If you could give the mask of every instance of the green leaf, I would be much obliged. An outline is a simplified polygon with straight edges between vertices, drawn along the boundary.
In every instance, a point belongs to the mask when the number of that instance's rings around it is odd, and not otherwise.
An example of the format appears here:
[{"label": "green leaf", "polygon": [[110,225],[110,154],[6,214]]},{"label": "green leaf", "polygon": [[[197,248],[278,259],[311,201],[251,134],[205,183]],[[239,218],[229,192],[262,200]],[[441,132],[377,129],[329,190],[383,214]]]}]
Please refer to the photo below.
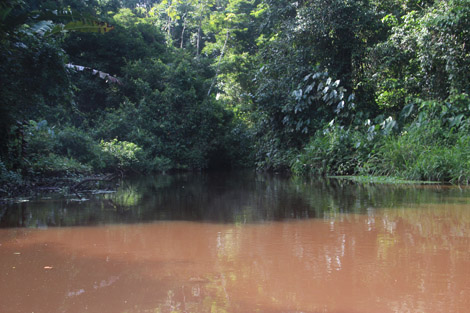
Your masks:
[{"label": "green leaf", "polygon": [[4,22],[7,16],[8,16],[12,9],[11,7],[6,7],[8,8],[0,8],[0,21]]}]

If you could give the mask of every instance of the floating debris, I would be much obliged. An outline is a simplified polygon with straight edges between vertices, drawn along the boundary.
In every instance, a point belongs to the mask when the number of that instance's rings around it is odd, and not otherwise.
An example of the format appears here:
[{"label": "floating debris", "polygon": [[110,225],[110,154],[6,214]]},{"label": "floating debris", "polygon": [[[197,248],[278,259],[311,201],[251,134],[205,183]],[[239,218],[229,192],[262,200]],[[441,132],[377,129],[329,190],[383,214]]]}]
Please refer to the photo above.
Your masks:
[{"label": "floating debris", "polygon": [[85,198],[79,198],[81,199],[75,198],[71,199],[68,201],[75,202],[82,202],[89,201],[89,199]]}]

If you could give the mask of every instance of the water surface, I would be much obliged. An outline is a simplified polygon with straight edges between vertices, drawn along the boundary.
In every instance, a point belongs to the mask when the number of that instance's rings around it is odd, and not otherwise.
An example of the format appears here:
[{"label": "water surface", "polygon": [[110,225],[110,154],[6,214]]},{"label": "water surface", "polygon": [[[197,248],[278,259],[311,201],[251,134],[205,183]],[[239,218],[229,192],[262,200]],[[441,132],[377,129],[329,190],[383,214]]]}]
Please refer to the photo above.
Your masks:
[{"label": "water surface", "polygon": [[0,312],[295,312],[332,312],[336,313],[385,312],[466,312],[470,306],[470,190],[447,186],[405,186],[361,185],[335,180],[307,180],[246,172],[224,173],[171,175],[125,181],[114,194],[86,195],[87,202],[74,197],[38,199],[0,208],[0,308]]}]

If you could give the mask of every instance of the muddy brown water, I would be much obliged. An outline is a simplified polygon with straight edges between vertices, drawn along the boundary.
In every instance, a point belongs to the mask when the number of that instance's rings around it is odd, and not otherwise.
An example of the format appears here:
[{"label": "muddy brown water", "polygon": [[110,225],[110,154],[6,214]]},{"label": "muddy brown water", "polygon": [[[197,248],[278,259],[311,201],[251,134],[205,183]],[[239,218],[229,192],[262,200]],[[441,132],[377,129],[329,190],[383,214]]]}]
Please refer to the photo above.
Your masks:
[{"label": "muddy brown water", "polygon": [[470,312],[470,189],[435,186],[424,188],[413,186],[362,185],[339,180],[308,180],[247,172],[229,173],[191,174],[151,177],[123,182],[117,193],[82,196],[88,200],[48,195],[0,208],[0,312],[130,312],[331,312],[335,313],[430,312]]}]

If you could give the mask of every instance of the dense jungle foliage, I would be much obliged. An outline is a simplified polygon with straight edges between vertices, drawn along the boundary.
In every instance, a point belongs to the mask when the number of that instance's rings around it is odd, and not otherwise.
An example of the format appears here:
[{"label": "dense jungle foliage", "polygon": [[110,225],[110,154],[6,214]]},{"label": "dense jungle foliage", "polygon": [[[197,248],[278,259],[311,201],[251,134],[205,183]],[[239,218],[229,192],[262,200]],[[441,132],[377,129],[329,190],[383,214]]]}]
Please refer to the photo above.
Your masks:
[{"label": "dense jungle foliage", "polygon": [[0,3],[0,183],[5,186],[22,183],[32,177],[82,174],[118,170],[141,172],[217,168],[248,167],[271,170],[290,170],[298,174],[331,175],[372,174],[423,180],[436,180],[466,183],[470,182],[470,0],[305,0],[298,1],[264,0],[7,0]]}]

